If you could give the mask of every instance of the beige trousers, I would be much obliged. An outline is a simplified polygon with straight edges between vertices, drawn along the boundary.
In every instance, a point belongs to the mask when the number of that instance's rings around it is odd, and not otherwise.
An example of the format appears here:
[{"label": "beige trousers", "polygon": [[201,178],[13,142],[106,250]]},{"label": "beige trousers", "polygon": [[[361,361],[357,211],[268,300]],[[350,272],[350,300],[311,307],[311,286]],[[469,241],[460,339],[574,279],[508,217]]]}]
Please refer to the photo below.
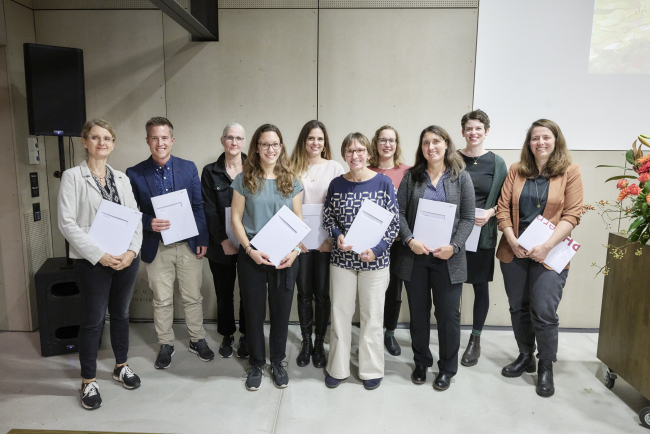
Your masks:
[{"label": "beige trousers", "polygon": [[330,352],[326,370],[329,375],[337,379],[346,379],[350,374],[351,330],[357,292],[359,293],[360,321],[359,352],[359,377],[363,380],[382,378],[384,374],[383,325],[383,315],[385,300],[385,294],[389,281],[389,267],[380,270],[358,271],[340,268],[330,264],[330,290],[331,306]]},{"label": "beige trousers", "polygon": [[191,251],[187,243],[182,242],[165,245],[160,241],[156,257],[150,264],[144,263],[147,272],[149,285],[153,292],[154,323],[160,344],[173,345],[175,340],[172,327],[174,316],[173,302],[174,288],[174,281],[178,278],[181,297],[183,302],[186,324],[192,342],[205,338],[205,331],[203,325],[202,295],[201,294],[203,261],[196,258],[196,253]]}]

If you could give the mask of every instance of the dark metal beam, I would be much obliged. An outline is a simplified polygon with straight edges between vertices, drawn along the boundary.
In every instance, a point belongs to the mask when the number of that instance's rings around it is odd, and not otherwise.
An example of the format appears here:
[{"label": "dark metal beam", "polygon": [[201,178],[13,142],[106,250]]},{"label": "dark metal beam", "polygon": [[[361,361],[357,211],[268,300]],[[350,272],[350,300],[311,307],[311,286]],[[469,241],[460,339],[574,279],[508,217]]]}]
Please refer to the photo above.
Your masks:
[{"label": "dark metal beam", "polygon": [[212,33],[200,22],[174,0],[150,0],[152,4],[153,4],[184,28],[193,36],[194,40],[205,41],[218,41],[218,36]]}]

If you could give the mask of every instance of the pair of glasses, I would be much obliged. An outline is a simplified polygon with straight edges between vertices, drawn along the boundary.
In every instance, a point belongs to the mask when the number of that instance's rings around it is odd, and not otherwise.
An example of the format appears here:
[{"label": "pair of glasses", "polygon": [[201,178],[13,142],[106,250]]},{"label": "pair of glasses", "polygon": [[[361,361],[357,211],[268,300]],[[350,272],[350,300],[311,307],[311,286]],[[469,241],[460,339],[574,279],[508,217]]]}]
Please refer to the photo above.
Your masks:
[{"label": "pair of glasses", "polygon": [[223,137],[225,138],[227,142],[231,142],[240,143],[244,142],[246,140],[242,137],[234,136],[226,136],[228,137]]},{"label": "pair of glasses", "polygon": [[259,143],[258,145],[261,149],[266,150],[270,147],[275,150],[279,150],[281,148],[282,144],[280,143]]},{"label": "pair of glasses", "polygon": [[437,139],[435,139],[432,141],[431,142],[426,140],[422,142],[422,144],[424,147],[428,147],[432,144],[436,146],[443,142],[444,141]]},{"label": "pair of glasses", "polygon": [[366,153],[366,149],[349,149],[345,151],[346,156],[351,156],[354,154],[359,155],[357,156],[362,156]]},{"label": "pair of glasses", "polygon": [[103,140],[103,141],[108,142],[113,142],[114,140],[112,136],[103,136],[103,137],[95,135],[92,135],[88,137],[88,140],[92,141],[97,143]]},{"label": "pair of glasses", "polygon": [[382,145],[388,144],[393,145],[397,143],[398,142],[394,139],[392,139],[380,138],[379,140],[378,138],[378,143]]}]

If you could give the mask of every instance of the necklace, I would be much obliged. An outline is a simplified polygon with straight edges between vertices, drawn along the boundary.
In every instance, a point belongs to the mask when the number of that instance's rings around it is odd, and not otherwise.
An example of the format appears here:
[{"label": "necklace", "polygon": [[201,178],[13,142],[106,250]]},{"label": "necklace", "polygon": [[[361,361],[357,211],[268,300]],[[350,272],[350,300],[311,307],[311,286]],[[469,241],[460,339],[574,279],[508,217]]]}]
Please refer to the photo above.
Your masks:
[{"label": "necklace", "polygon": [[472,164],[477,165],[478,163],[478,161],[482,155],[479,155],[479,156],[475,158],[474,157],[461,153],[464,155],[469,158],[472,158],[474,161],[474,163]]},{"label": "necklace", "polygon": [[[541,201],[538,192],[537,183],[537,179],[535,179],[535,183],[537,199],[537,208],[540,208],[541,206]],[[550,183],[550,181],[549,181],[546,186],[543,192],[542,193],[542,199],[544,198],[544,194],[546,191]]]},{"label": "necklace", "polygon": [[[320,167],[316,167],[316,168],[314,171],[314,177],[312,178],[309,173],[309,167],[306,173],[307,180],[308,178],[312,184],[313,183],[314,183],[318,177],[318,175],[320,171]],[[313,166],[322,166],[326,164],[327,163],[324,163],[320,164],[316,164]]]}]

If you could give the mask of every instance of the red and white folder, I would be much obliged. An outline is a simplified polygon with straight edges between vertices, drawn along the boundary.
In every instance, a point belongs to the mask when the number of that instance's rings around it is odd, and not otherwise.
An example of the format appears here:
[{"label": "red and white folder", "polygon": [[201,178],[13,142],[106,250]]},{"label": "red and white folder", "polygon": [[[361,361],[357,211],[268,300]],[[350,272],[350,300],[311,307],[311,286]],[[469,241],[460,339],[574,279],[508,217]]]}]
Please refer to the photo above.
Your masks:
[{"label": "red and white folder", "polygon": [[[536,218],[521,235],[518,240],[519,245],[528,250],[547,241],[551,236],[555,229],[554,225],[540,215],[539,214]],[[579,243],[568,236],[550,251],[545,260],[544,263],[558,273],[561,273],[580,247]]]}]

